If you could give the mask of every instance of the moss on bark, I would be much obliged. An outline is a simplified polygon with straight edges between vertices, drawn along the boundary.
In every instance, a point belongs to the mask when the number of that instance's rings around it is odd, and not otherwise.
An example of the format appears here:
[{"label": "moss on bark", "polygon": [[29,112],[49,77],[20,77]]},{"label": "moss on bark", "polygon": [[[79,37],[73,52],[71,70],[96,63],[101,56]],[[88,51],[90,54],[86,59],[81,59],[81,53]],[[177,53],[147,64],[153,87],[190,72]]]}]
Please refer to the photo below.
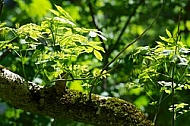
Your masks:
[{"label": "moss on bark", "polygon": [[[48,87],[42,87],[34,83],[30,82],[26,82],[23,78],[16,74],[11,72],[3,67],[0,71],[0,97],[12,105],[18,108],[35,113],[45,115],[54,118],[59,118],[57,119],[65,118],[85,123],[97,125],[122,126],[151,126],[153,125],[140,110],[138,110],[132,103],[117,98],[107,97],[103,97],[99,95],[93,94],[90,102],[88,94],[87,94],[73,90],[66,89],[63,95],[57,95],[56,90],[54,86]],[[29,85],[29,88],[26,86]]]}]

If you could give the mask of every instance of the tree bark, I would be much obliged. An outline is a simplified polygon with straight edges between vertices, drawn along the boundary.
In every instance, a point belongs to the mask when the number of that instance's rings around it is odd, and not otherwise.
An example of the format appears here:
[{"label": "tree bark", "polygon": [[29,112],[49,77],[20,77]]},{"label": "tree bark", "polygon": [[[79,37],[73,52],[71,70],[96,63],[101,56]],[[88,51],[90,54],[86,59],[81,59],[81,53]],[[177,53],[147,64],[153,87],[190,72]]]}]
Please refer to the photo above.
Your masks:
[{"label": "tree bark", "polygon": [[54,86],[48,87],[44,87],[31,82],[27,82],[25,79],[14,73],[10,71],[5,68],[0,68],[0,97],[8,103],[17,108],[34,113],[45,115],[57,119],[65,118],[69,119],[89,124],[97,125],[114,126],[153,126],[153,125],[140,110],[138,110],[132,103],[117,98],[105,97],[93,94],[90,102],[88,94],[87,94],[73,90],[67,89],[62,96],[56,94],[56,90]]}]

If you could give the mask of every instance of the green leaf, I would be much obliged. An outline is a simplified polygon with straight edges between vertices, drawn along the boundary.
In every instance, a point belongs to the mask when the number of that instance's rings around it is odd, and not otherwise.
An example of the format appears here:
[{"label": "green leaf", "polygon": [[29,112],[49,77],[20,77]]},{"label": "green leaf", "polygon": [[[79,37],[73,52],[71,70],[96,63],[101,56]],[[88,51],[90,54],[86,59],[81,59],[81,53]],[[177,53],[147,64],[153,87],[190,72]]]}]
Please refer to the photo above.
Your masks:
[{"label": "green leaf", "polygon": [[79,80],[71,82],[70,87],[68,88],[75,90],[83,92],[84,91],[82,85],[82,81],[77,81]]},{"label": "green leaf", "polygon": [[0,28],[5,26],[6,24],[6,22],[2,22],[4,23],[0,23]]},{"label": "green leaf", "polygon": [[[108,40],[102,35],[100,35],[103,34],[99,31],[90,31],[89,34],[91,37],[96,37],[97,35],[104,40]],[[99,34],[99,33],[100,33],[100,34]]]},{"label": "green leaf", "polygon": [[151,105],[157,105],[159,103],[156,101],[149,103]]},{"label": "green leaf", "polygon": [[102,36],[104,35],[97,34],[99,37],[106,41],[107,40],[106,37]]},{"label": "green leaf", "polygon": [[169,38],[172,38],[172,34],[170,33],[171,32],[166,29],[166,32]]},{"label": "green leaf", "polygon": [[94,46],[92,45],[96,45],[101,44],[103,42],[91,41],[90,40],[89,45]]},{"label": "green leaf", "polygon": [[73,20],[69,14],[68,12],[67,12],[60,6],[55,5],[57,9],[63,16],[69,20],[73,21]]},{"label": "green leaf", "polygon": [[175,104],[176,108],[177,109],[184,108],[186,106],[190,104],[185,103],[181,103],[179,104]]},{"label": "green leaf", "polygon": [[155,42],[160,46],[158,47],[162,47],[166,45],[162,42],[158,41]]},{"label": "green leaf", "polygon": [[164,89],[165,93],[170,94],[172,92],[169,90],[165,90]]},{"label": "green leaf", "polygon": [[103,52],[105,52],[103,48],[104,47],[97,46],[93,46],[94,49],[99,50]]},{"label": "green leaf", "polygon": [[97,35],[97,33],[93,31],[90,31],[89,33],[90,37],[96,37]]},{"label": "green leaf", "polygon": [[149,100],[147,96],[143,95],[139,97],[134,101],[134,104],[139,108],[141,108],[143,106],[147,106],[148,105],[150,100]]},{"label": "green leaf", "polygon": [[31,4],[26,4],[26,2],[21,2],[20,0],[16,0],[18,3],[22,11],[24,11],[28,14],[26,15],[32,17],[30,18],[35,18],[39,19],[43,17],[48,13],[49,9],[53,8],[52,7],[51,3],[49,2],[51,1],[45,0],[31,0],[30,3]]},{"label": "green leaf", "polygon": [[94,50],[93,49],[92,47],[87,47],[85,50],[85,52],[90,53]]},{"label": "green leaf", "polygon": [[105,52],[103,47],[97,45],[97,44],[101,44],[101,42],[93,42],[95,41],[87,43],[95,49],[95,50],[99,50],[100,51]]},{"label": "green leaf", "polygon": [[169,39],[165,38],[166,37],[159,36],[161,40],[166,41],[164,42],[169,42]]},{"label": "green leaf", "polygon": [[59,16],[59,12],[56,11],[52,9],[49,10],[54,14],[54,15]]},{"label": "green leaf", "polygon": [[103,58],[100,52],[96,50],[93,51],[93,52],[95,56],[98,60],[102,61]]},{"label": "green leaf", "polygon": [[89,87],[87,88],[91,87],[91,85],[87,83],[85,83],[80,86],[87,87]]},{"label": "green leaf", "polygon": [[190,85],[189,84],[185,84],[184,88],[185,90],[190,89]]},{"label": "green leaf", "polygon": [[68,26],[68,28],[70,24],[72,26],[75,26],[75,24],[71,21],[65,18],[61,17],[62,18],[58,17],[55,17],[54,20],[63,24],[69,24]]}]

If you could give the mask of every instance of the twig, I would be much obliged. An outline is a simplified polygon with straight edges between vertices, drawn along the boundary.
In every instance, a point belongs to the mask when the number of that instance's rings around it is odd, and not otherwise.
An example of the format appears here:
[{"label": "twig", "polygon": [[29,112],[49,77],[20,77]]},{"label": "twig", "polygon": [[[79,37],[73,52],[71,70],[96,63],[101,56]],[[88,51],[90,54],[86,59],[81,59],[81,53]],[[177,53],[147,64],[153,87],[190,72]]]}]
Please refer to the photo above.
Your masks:
[{"label": "twig", "polygon": [[110,62],[105,65],[101,72],[102,73],[106,68],[107,70],[107,67],[115,61],[124,51],[139,40],[152,26],[156,21],[163,7],[164,3],[164,0],[162,4],[162,5],[158,13],[153,21],[140,35],[134,40],[128,44],[114,57]]},{"label": "twig", "polygon": [[64,81],[69,81],[82,80],[90,80],[96,78],[94,77],[91,77],[87,78],[78,78],[66,79],[57,79],[52,81],[52,82],[61,81],[66,80]]},{"label": "twig", "polygon": [[162,93],[159,99],[158,106],[156,109],[157,109],[153,120],[153,123],[156,124],[156,119],[157,121],[158,114],[160,110],[160,107],[162,102],[163,94],[163,90]]},{"label": "twig", "polygon": [[3,53],[0,57],[0,61],[2,61],[7,55],[11,53],[11,49],[6,49],[4,53],[3,51]]},{"label": "twig", "polygon": [[5,0],[0,0],[0,17],[2,12],[4,1]]},{"label": "twig", "polygon": [[[102,31],[101,30],[98,26],[95,18],[95,12],[94,12],[92,4],[90,0],[88,0],[88,5],[90,10],[91,18],[92,16],[92,21],[95,27],[98,31]],[[107,52],[107,51],[104,41],[103,43],[103,39],[99,36],[98,36],[100,40],[102,43],[102,47],[103,47],[105,52]]]},{"label": "twig", "polygon": [[[172,98],[172,126],[176,125],[175,124],[175,111],[174,108],[175,110],[174,99],[174,94],[175,96],[174,87],[174,78],[175,72],[174,74],[175,71],[176,63],[175,61],[172,65],[172,94],[171,92]],[[179,34],[180,32],[180,23],[182,10],[181,8],[178,19],[178,24],[177,39],[175,41],[176,46],[175,44],[175,50],[174,55],[178,54],[177,53],[178,48],[177,44],[180,38]]]},{"label": "twig", "polygon": [[[101,69],[100,76],[102,74],[104,70],[106,70],[108,66],[114,62],[124,51],[136,42],[147,32],[156,21],[158,17],[159,16],[164,4],[164,0],[160,9],[152,23],[140,34],[137,38],[130,43],[125,46],[111,61],[106,64],[102,70]],[[95,78],[91,85],[93,86],[91,88],[93,88],[95,83],[98,78]],[[91,89],[89,96],[89,99],[91,99],[91,94],[93,89]]]},{"label": "twig", "polygon": [[[102,31],[101,30],[98,26],[95,16],[95,13],[93,9],[93,4],[92,6],[91,0],[88,0],[88,5],[90,10],[91,18],[92,16],[92,21],[95,27],[98,31]],[[101,44],[105,52],[104,55],[105,55],[104,58],[103,66],[106,66],[104,65],[108,63],[108,58],[107,53],[108,55],[107,51],[108,52],[106,48],[105,44],[103,40],[100,36],[98,36],[100,40],[102,43]],[[107,84],[105,82],[104,84],[105,78],[103,78],[102,81],[103,81],[103,85],[102,86]],[[94,86],[93,84],[92,87]],[[91,95],[91,90],[90,93]],[[91,99],[90,97],[89,99]]]},{"label": "twig", "polygon": [[116,40],[115,44],[114,44],[110,47],[108,51],[108,55],[110,55],[112,51],[118,47],[120,40],[124,33],[131,20],[131,19],[136,13],[136,11],[140,5],[140,4],[144,2],[144,0],[141,0],[137,6],[136,5],[136,9],[135,7],[132,13],[131,13],[125,23],[125,24],[122,29],[117,39]]}]

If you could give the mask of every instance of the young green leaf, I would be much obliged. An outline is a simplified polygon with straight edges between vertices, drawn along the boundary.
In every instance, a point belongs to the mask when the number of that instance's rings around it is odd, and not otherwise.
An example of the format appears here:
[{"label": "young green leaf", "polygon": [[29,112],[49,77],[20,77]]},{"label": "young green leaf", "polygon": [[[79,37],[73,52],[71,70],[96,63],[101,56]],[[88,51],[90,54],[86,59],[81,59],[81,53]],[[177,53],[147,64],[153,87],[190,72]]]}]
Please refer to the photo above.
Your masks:
[{"label": "young green leaf", "polygon": [[166,42],[171,42],[169,40],[171,39],[167,38],[164,37],[160,36],[159,36],[161,40],[165,41]]},{"label": "young green leaf", "polygon": [[166,32],[169,38],[172,38],[172,35],[169,30],[166,29]]},{"label": "young green leaf", "polygon": [[102,61],[103,58],[100,52],[96,50],[93,51],[93,52],[95,56],[98,60]]},{"label": "young green leaf", "polygon": [[60,16],[58,11],[56,11],[52,9],[50,9],[50,12],[57,16]]},{"label": "young green leaf", "polygon": [[66,16],[64,17],[70,20],[73,21],[73,20],[69,14],[69,13],[65,11],[62,7],[55,5],[58,11],[64,16]]}]

